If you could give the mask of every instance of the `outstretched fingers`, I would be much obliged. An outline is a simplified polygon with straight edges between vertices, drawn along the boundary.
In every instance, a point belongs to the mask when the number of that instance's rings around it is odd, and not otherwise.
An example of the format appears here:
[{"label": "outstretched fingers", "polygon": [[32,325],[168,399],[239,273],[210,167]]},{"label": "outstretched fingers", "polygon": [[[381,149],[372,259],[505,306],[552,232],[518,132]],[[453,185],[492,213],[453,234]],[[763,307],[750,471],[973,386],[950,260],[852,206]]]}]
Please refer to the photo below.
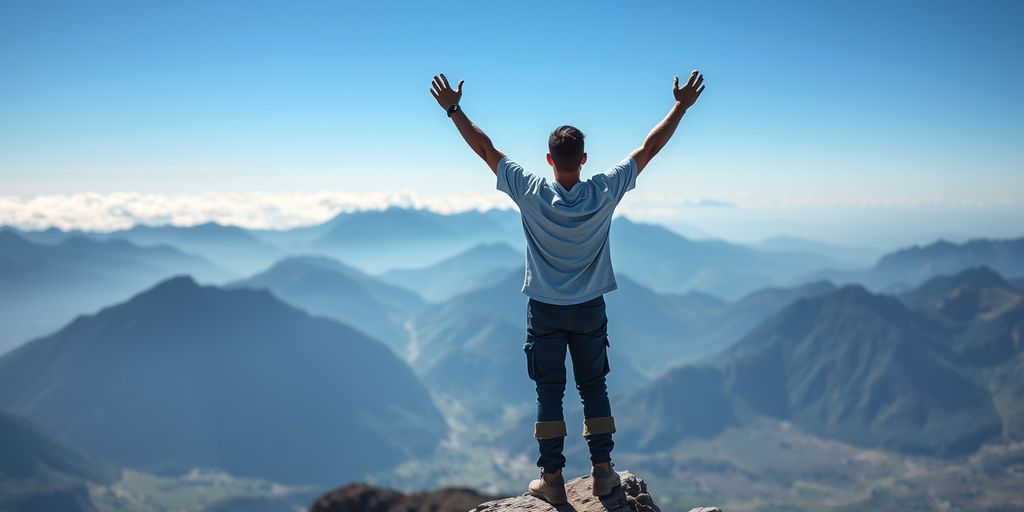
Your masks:
[{"label": "outstretched fingers", "polygon": [[694,86],[694,82],[697,78],[699,74],[698,70],[694,69],[688,79],[686,83],[686,87],[692,87]]}]

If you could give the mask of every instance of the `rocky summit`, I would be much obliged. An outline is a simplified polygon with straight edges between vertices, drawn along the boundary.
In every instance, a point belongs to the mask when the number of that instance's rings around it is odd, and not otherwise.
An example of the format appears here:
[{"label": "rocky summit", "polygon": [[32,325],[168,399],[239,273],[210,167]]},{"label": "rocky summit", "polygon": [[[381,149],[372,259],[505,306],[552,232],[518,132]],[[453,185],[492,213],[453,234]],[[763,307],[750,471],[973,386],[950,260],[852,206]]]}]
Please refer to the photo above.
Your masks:
[{"label": "rocky summit", "polygon": [[[566,488],[569,504],[556,507],[539,498],[525,494],[518,496],[485,502],[472,509],[470,512],[506,512],[545,511],[553,510],[581,512],[660,512],[651,495],[644,480],[637,478],[631,471],[619,471],[622,485],[606,497],[593,496],[591,492],[592,485],[590,476],[579,477],[566,482]],[[719,508],[709,507],[694,508],[689,512],[720,512]]]}]

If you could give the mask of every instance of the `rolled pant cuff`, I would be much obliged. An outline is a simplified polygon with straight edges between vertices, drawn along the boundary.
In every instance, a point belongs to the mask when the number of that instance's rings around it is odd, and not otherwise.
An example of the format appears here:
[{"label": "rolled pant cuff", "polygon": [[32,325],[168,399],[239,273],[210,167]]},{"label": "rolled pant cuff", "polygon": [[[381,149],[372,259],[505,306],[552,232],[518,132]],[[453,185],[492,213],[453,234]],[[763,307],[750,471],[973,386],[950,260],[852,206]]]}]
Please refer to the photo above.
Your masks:
[{"label": "rolled pant cuff", "polygon": [[588,436],[596,434],[607,434],[616,432],[613,416],[605,416],[607,417],[584,418],[583,433],[584,436]]},{"label": "rolled pant cuff", "polygon": [[565,437],[567,433],[565,422],[562,420],[558,420],[554,421],[537,421],[535,424],[534,438],[538,440],[548,439],[560,437]]}]

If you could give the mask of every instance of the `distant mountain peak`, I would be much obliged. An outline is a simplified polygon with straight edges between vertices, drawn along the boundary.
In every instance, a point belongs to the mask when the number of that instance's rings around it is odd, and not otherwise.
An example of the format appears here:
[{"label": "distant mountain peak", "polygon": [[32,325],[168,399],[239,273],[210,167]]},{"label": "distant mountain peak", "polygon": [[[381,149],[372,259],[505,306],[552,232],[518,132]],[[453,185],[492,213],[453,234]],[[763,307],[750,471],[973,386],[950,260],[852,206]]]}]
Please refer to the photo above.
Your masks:
[{"label": "distant mountain peak", "polygon": [[[185,298],[196,296],[201,293],[201,290],[205,287],[196,282],[194,278],[188,274],[177,274],[162,280],[150,287],[139,292],[133,296],[126,302],[120,304],[125,304],[133,302],[149,302],[155,299],[161,301],[169,300],[187,303],[191,301]],[[116,307],[116,304],[108,307]]]},{"label": "distant mountain peak", "polygon": [[338,261],[326,256],[310,254],[304,254],[300,255],[294,255],[285,257],[275,262],[268,271],[272,271],[284,269],[301,268],[306,269],[310,268],[323,269],[337,269],[342,266]]},{"label": "distant mountain peak", "polygon": [[2,230],[0,230],[0,243],[4,244],[19,245],[28,245],[33,243],[20,234],[15,228],[6,227]]},{"label": "distant mountain peak", "polygon": [[835,290],[833,296],[839,299],[848,299],[859,300],[866,299],[875,296],[862,285],[857,283],[852,283],[850,284],[846,284]]},{"label": "distant mountain peak", "polygon": [[916,308],[924,310],[953,321],[966,322],[983,318],[993,318],[1011,310],[1024,300],[1015,286],[998,273],[987,266],[974,266],[955,274],[935,277],[900,297],[906,302]]},{"label": "distant mountain peak", "polygon": [[190,274],[177,274],[160,282],[149,290],[151,291],[179,289],[193,289],[201,287]]}]

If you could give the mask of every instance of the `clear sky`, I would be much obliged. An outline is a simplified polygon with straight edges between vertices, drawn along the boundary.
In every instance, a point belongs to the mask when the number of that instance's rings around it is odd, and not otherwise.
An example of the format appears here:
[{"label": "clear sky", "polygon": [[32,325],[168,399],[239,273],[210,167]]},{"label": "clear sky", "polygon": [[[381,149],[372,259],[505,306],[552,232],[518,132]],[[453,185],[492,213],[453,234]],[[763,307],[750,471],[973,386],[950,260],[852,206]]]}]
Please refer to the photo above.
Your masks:
[{"label": "clear sky", "polygon": [[1024,236],[1024,2],[561,2],[478,2],[34,1],[0,0],[0,222],[39,218],[90,191],[112,205],[111,193],[208,194],[228,212],[231,193],[345,194],[378,199],[398,192],[438,202],[511,206],[494,188],[494,177],[467,147],[428,91],[430,76],[442,70],[453,82],[465,78],[463,108],[500,148],[531,171],[545,174],[546,135],[559,124],[574,124],[586,132],[589,157],[584,176],[604,169],[627,155],[671,106],[671,78],[701,68],[708,88],[684,119],[674,139],[644,173],[621,207],[626,214],[747,241],[784,233],[859,244],[874,239],[924,241],[933,236]]}]

